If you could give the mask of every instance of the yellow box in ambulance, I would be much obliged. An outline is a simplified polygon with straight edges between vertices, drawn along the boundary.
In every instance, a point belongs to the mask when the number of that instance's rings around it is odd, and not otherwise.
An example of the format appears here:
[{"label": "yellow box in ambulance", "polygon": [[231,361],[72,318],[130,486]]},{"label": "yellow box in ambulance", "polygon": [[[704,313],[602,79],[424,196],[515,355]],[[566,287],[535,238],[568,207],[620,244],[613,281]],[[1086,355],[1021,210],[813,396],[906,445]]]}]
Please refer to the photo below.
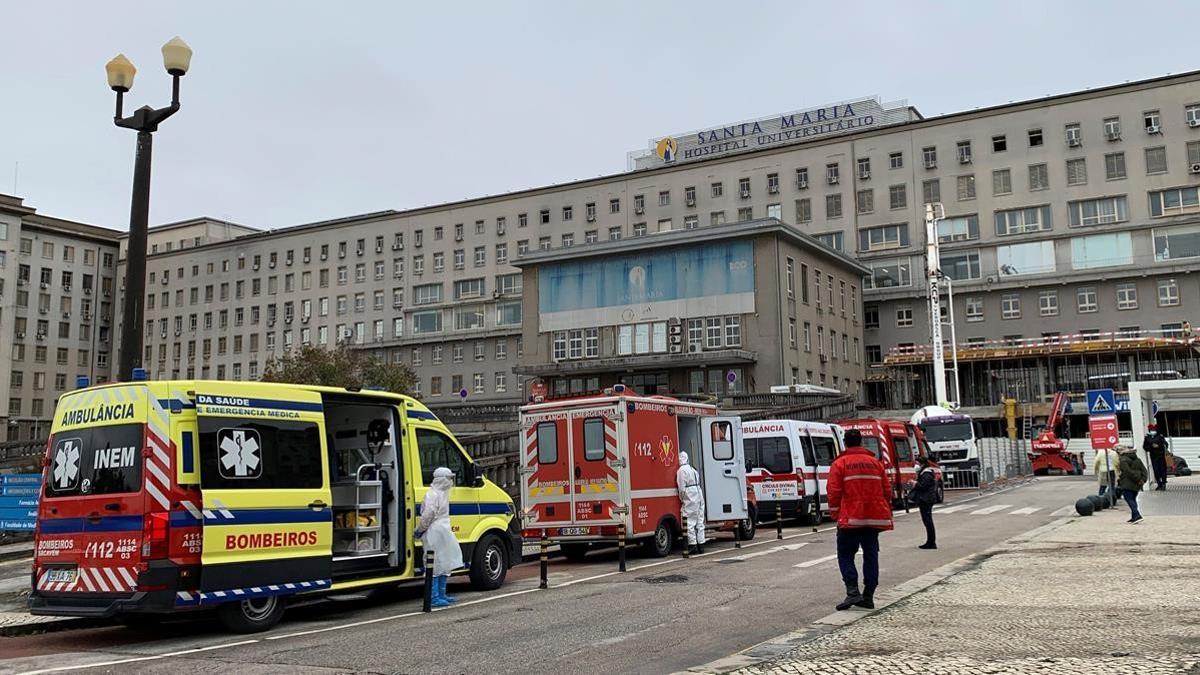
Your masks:
[{"label": "yellow box in ambulance", "polygon": [[521,553],[520,531],[511,497],[485,478],[448,429],[422,403],[404,395],[302,385],[211,381],[149,381],[97,386],[64,394],[58,404],[45,459],[44,491],[39,503],[30,606],[34,615],[119,616],[168,613],[213,607],[226,626],[241,633],[264,630],[278,622],[290,596],[396,584],[423,575],[419,541],[413,537],[421,503],[435,469],[443,465],[455,473],[450,508],[452,528],[459,541],[472,585],[482,589],[498,588]]}]

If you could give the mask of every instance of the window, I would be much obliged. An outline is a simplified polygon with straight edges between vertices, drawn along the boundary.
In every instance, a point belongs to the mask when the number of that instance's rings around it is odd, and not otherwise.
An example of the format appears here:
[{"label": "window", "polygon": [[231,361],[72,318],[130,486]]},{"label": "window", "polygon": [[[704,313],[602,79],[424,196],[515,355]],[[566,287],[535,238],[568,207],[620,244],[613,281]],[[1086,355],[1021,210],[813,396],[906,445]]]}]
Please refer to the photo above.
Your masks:
[{"label": "window", "polygon": [[964,241],[978,239],[979,235],[978,218],[977,214],[963,217],[946,218],[938,222],[938,237],[940,242]]},{"label": "window", "polygon": [[1007,151],[1007,141],[1005,135],[994,135],[992,139],[993,152],[997,153]]},{"label": "window", "polygon": [[1119,117],[1112,117],[1103,120],[1103,130],[1106,138],[1111,141],[1120,139],[1121,135],[1121,125]]},{"label": "window", "polygon": [[[445,268],[444,257],[444,252],[435,252],[432,257],[433,272],[438,273],[443,272]],[[454,251],[455,269],[462,269],[463,267],[462,263],[463,251],[460,249]]]},{"label": "window", "polygon": [[969,322],[979,322],[984,320],[984,301],[982,296],[970,296],[966,298],[965,306],[966,312],[966,320]]},{"label": "window", "polygon": [[[480,267],[486,264],[486,246],[478,246],[474,248],[474,267]],[[564,235],[564,243],[565,241],[566,235]]]},{"label": "window", "polygon": [[711,196],[715,198],[721,197],[723,194],[723,184],[720,182],[715,182],[711,184]]},{"label": "window", "polygon": [[587,328],[583,330],[584,338],[584,358],[597,358],[599,355],[599,328]]},{"label": "window", "polygon": [[1191,166],[1200,165],[1200,141],[1193,141],[1186,144],[1187,163],[1190,171]]},{"label": "window", "polygon": [[[432,484],[434,470],[440,467],[448,468],[453,472],[455,485],[460,486],[468,485],[468,462],[458,447],[454,439],[436,430],[416,428],[416,436],[423,483],[427,486]],[[541,444],[541,426],[539,426],[539,462],[542,455]],[[557,456],[556,444],[552,449],[556,462]],[[553,428],[555,423],[548,423]]]},{"label": "window", "polygon": [[619,226],[613,226],[608,229],[608,237],[610,241],[615,241],[621,239],[622,232],[622,228]]},{"label": "window", "polygon": [[922,181],[922,189],[923,203],[936,203],[941,201],[940,183],[940,179],[936,178]]},{"label": "window", "polygon": [[874,211],[873,198],[873,189],[863,189],[856,192],[856,198],[857,212],[860,214],[870,213]]},{"label": "window", "polygon": [[840,178],[840,169],[838,163],[830,163],[826,165],[827,181],[830,185],[838,183]]},{"label": "window", "polygon": [[1020,298],[1019,294],[1006,294],[1001,297],[1002,319],[1019,319],[1021,315],[1020,306]]},{"label": "window", "polygon": [[498,303],[496,306],[497,315],[496,322],[497,326],[519,325],[522,320],[522,307],[520,301],[512,302]]},{"label": "window", "polygon": [[1076,147],[1080,146],[1082,142],[1081,127],[1079,123],[1069,123],[1064,126],[1066,142],[1069,147]]},{"label": "window", "polygon": [[1146,174],[1158,174],[1167,172],[1167,168],[1166,148],[1162,146],[1145,149]]},{"label": "window", "polygon": [[1066,163],[1067,185],[1082,185],[1087,183],[1087,171],[1085,158],[1068,159]]},{"label": "window", "polygon": [[[426,310],[428,311],[414,312],[412,315],[412,334],[418,334],[436,333],[442,331],[442,312],[439,310]],[[418,361],[412,365],[419,365]]]},{"label": "window", "polygon": [[477,278],[455,281],[454,287],[455,299],[476,298],[482,296],[484,289],[484,282],[482,278]]},{"label": "window", "polygon": [[740,332],[740,317],[736,316],[725,317],[725,347],[737,347],[741,345]]},{"label": "window", "polygon": [[797,223],[806,223],[811,222],[812,218],[811,200],[808,198],[804,198],[795,200],[795,219]]},{"label": "window", "polygon": [[975,186],[975,176],[973,175],[963,175],[957,177],[957,195],[958,201],[966,201],[975,199],[976,195]]},{"label": "window", "polygon": [[1056,290],[1039,291],[1039,314],[1044,317],[1057,316],[1059,312],[1058,307],[1058,295]]},{"label": "window", "polygon": [[1132,264],[1132,248],[1131,235],[1128,231],[1119,233],[1101,234],[1072,238],[1071,243],[1072,265],[1075,270],[1087,269]]},{"label": "window", "polygon": [[647,225],[644,221],[640,223],[635,223],[632,228],[632,236],[637,237],[645,236],[647,233]]},{"label": "window", "polygon": [[1098,311],[1096,288],[1091,286],[1077,288],[1077,311],[1080,313],[1090,313]]},{"label": "window", "polygon": [[1029,191],[1035,191],[1049,189],[1048,169],[1046,164],[1036,164],[1028,166],[1029,184]]},{"label": "window", "polygon": [[796,319],[792,318],[789,318],[789,343],[790,347],[795,348],[796,346],[797,335],[796,334]]},{"label": "window", "polygon": [[1055,250],[1053,241],[1039,241],[997,247],[997,267],[1001,277],[1048,273],[1055,271]]},{"label": "window", "polygon": [[930,169],[936,168],[937,164],[937,152],[935,146],[927,146],[922,149],[922,155],[925,168]]},{"label": "window", "polygon": [[1200,189],[1194,186],[1149,192],[1150,212],[1151,217],[1159,217],[1194,212],[1200,212]]},{"label": "window", "polygon": [[1157,282],[1157,295],[1159,307],[1174,307],[1180,305],[1179,289],[1175,279],[1162,279]]},{"label": "window", "polygon": [[795,185],[797,189],[806,189],[808,186],[809,179],[807,167],[800,167],[795,170]]},{"label": "window", "polygon": [[1107,180],[1112,180],[1123,179],[1126,177],[1125,156],[1123,151],[1105,154],[1105,171]]},{"label": "window", "polygon": [[1073,227],[1115,223],[1128,220],[1127,202],[1126,197],[1122,196],[1068,202],[1068,210],[1070,218],[1069,224]]},{"label": "window", "polygon": [[775,204],[767,204],[767,210],[766,217],[781,220],[782,218],[782,205],[777,203]]},{"label": "window", "polygon": [[517,242],[518,255],[524,255],[528,253],[529,249],[529,242],[526,238]]},{"label": "window", "polygon": [[[570,205],[562,207],[562,221],[568,221],[573,220],[573,206]],[[661,201],[661,192],[660,194],[660,203]]]},{"label": "window", "polygon": [[801,299],[804,304],[809,304],[809,292],[808,277],[809,279],[808,265],[802,262],[800,266],[800,273],[799,284],[801,292]]},{"label": "window", "polygon": [[949,254],[941,254],[940,269],[945,275],[955,281],[961,281],[981,278],[980,257],[978,251]]},{"label": "window", "polygon": [[1051,230],[1052,226],[1050,206],[1045,206],[996,211],[994,216],[995,222],[996,234],[1001,236]]},{"label": "window", "polygon": [[434,284],[426,284],[413,287],[413,303],[419,305],[424,304],[432,304],[442,302],[443,298],[442,291],[442,284],[438,283]]},{"label": "window", "polygon": [[1008,169],[993,170],[993,195],[995,196],[1012,194],[1012,190],[1011,171]]},{"label": "window", "polygon": [[858,174],[860,180],[866,180],[870,178],[870,158],[857,158]]},{"label": "window", "polygon": [[539,215],[541,225],[548,224],[550,223],[550,209],[541,209]]},{"label": "window", "polygon": [[903,306],[896,309],[896,327],[909,327],[913,326],[913,311],[911,307],[907,306]]},{"label": "window", "polygon": [[785,276],[787,295],[790,299],[795,297],[795,260],[789,256],[786,259],[786,276]]},{"label": "window", "polygon": [[871,261],[867,263],[871,271],[871,275],[867,278],[866,287],[873,289],[899,287],[907,287],[912,285],[911,262],[909,258]]},{"label": "window", "polygon": [[1042,130],[1040,129],[1032,129],[1027,132],[1029,147],[1038,147],[1043,145],[1044,140]]},{"label": "window", "polygon": [[834,218],[840,218],[842,215],[842,196],[839,194],[832,194],[830,195],[826,195],[826,217],[831,219]]},{"label": "window", "polygon": [[753,219],[753,207],[740,207],[737,212],[738,222],[748,221]]},{"label": "window", "polygon": [[874,251],[905,247],[909,245],[908,224],[896,224],[867,228],[859,230],[859,251]]},{"label": "window", "polygon": [[585,233],[585,243],[588,244],[596,243],[598,240],[598,230],[586,230]]},{"label": "window", "polygon": [[1185,121],[1189,127],[1200,127],[1200,104],[1192,104],[1185,106]]},{"label": "window", "polygon": [[891,170],[903,168],[903,152],[894,152],[889,154],[889,166]]},{"label": "window", "polygon": [[[671,231],[672,227],[672,220],[669,218],[665,219],[660,219],[657,224],[657,232],[667,232]],[[564,239],[569,235],[563,235]]]},{"label": "window", "polygon": [[1116,287],[1117,303],[1118,310],[1126,310],[1137,309],[1138,305],[1137,300],[1137,287],[1135,282],[1125,282],[1123,283],[1118,283]]},{"label": "window", "polygon": [[538,243],[539,245],[539,250],[546,251],[550,250],[552,246],[552,241],[550,236],[541,236]]},{"label": "window", "polygon": [[472,330],[479,329],[484,327],[484,313],[483,306],[479,305],[473,305],[464,307],[455,307],[454,312],[455,330]]},{"label": "window", "polygon": [[522,294],[523,290],[523,278],[520,272],[504,275],[498,275],[496,278],[496,290],[503,296],[518,296]]},{"label": "window", "polygon": [[827,233],[819,234],[814,237],[826,246],[838,251],[844,251],[844,233],[840,231]]},{"label": "window", "polygon": [[500,243],[495,245],[495,252],[497,264],[503,265],[508,263],[508,249],[506,243]]},{"label": "window", "polygon": [[902,184],[889,186],[889,198],[890,208],[894,210],[906,208],[906,185]]},{"label": "window", "polygon": [[971,163],[972,159],[972,150],[971,141],[967,140],[968,141],[959,141],[956,146],[957,156],[960,163],[965,164]]},{"label": "window", "polygon": [[610,210],[610,214],[615,214],[620,213],[620,198],[613,198],[609,200]]}]

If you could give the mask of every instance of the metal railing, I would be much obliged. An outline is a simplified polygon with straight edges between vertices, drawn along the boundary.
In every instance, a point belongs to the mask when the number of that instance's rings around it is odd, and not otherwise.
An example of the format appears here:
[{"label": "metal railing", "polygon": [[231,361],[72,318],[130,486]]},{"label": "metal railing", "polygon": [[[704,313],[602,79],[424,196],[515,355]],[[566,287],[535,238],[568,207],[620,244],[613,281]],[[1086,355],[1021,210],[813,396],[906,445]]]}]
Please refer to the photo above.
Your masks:
[{"label": "metal railing", "polygon": [[[739,414],[743,421],[752,421],[765,419],[786,419],[808,421],[831,421],[839,419],[855,417],[855,398],[850,396],[835,398],[819,397],[820,400],[790,405],[775,406],[749,412],[729,411],[733,414]],[[788,395],[765,395],[769,396],[790,396]]]},{"label": "metal railing", "polygon": [[494,404],[454,404],[438,406],[430,406],[430,410],[442,421],[447,424],[470,422],[484,422],[511,421],[515,424],[518,418],[520,403],[496,403]]},{"label": "metal railing", "polygon": [[1020,481],[1032,475],[1032,469],[1028,454],[1030,447],[1029,439],[976,438],[979,454],[978,465],[970,467],[957,467],[952,464],[943,464],[942,469],[945,489],[972,489],[981,491],[1001,488],[1011,483]]},{"label": "metal railing", "polygon": [[487,478],[499,486],[515,498],[519,495],[520,485],[519,467],[520,463],[520,435],[518,431],[510,431],[463,438],[460,440],[469,455]]},{"label": "metal railing", "polygon": [[40,464],[41,458],[45,454],[47,439],[34,440],[14,441],[0,443],[0,469],[36,469]]}]

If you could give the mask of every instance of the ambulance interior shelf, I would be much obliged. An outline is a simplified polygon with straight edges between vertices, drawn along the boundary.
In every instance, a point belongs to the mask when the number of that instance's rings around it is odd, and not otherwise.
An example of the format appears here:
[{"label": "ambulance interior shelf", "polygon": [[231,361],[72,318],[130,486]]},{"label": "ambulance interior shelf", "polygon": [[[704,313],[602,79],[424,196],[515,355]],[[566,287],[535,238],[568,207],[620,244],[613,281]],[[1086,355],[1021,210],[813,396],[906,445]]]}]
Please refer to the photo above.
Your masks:
[{"label": "ambulance interior shelf", "polygon": [[[387,418],[376,417],[379,411],[365,406],[341,406],[334,417],[345,416],[332,431],[331,453],[334,466],[332,489],[333,507],[333,552],[336,557],[354,557],[386,554],[390,548],[387,511],[390,492],[386,484],[395,473],[395,450],[392,440],[392,425]],[[346,472],[351,465],[356,467],[353,473]]]},{"label": "ambulance interior shelf", "polygon": [[334,553],[340,555],[354,555],[377,554],[383,552],[382,526],[383,518],[383,481],[373,477],[378,475],[383,466],[376,464],[363,464],[357,469],[355,480],[335,482],[332,486],[334,506]]}]

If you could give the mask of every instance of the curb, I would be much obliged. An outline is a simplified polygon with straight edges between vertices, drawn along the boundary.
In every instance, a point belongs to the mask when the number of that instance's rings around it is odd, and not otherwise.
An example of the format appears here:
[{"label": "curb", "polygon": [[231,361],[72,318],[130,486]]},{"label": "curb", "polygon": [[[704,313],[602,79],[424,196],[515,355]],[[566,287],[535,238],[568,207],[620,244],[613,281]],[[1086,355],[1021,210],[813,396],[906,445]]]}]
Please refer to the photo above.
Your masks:
[{"label": "curb", "polygon": [[70,630],[114,625],[111,620],[82,618],[60,618],[55,620],[43,621],[37,621],[12,625],[0,626],[0,638],[7,638],[27,636]]},{"label": "curb", "polygon": [[675,674],[703,673],[710,675],[721,675],[772,660],[802,645],[883,610],[907,598],[923,591],[959,573],[979,565],[988,559],[1041,535],[1069,524],[1074,518],[1061,518],[1024,533],[1019,534],[983,551],[963,557],[898,585],[885,592],[876,593],[876,610],[852,610],[836,611],[811,623],[806,627],[784,634],[731,655]]}]

